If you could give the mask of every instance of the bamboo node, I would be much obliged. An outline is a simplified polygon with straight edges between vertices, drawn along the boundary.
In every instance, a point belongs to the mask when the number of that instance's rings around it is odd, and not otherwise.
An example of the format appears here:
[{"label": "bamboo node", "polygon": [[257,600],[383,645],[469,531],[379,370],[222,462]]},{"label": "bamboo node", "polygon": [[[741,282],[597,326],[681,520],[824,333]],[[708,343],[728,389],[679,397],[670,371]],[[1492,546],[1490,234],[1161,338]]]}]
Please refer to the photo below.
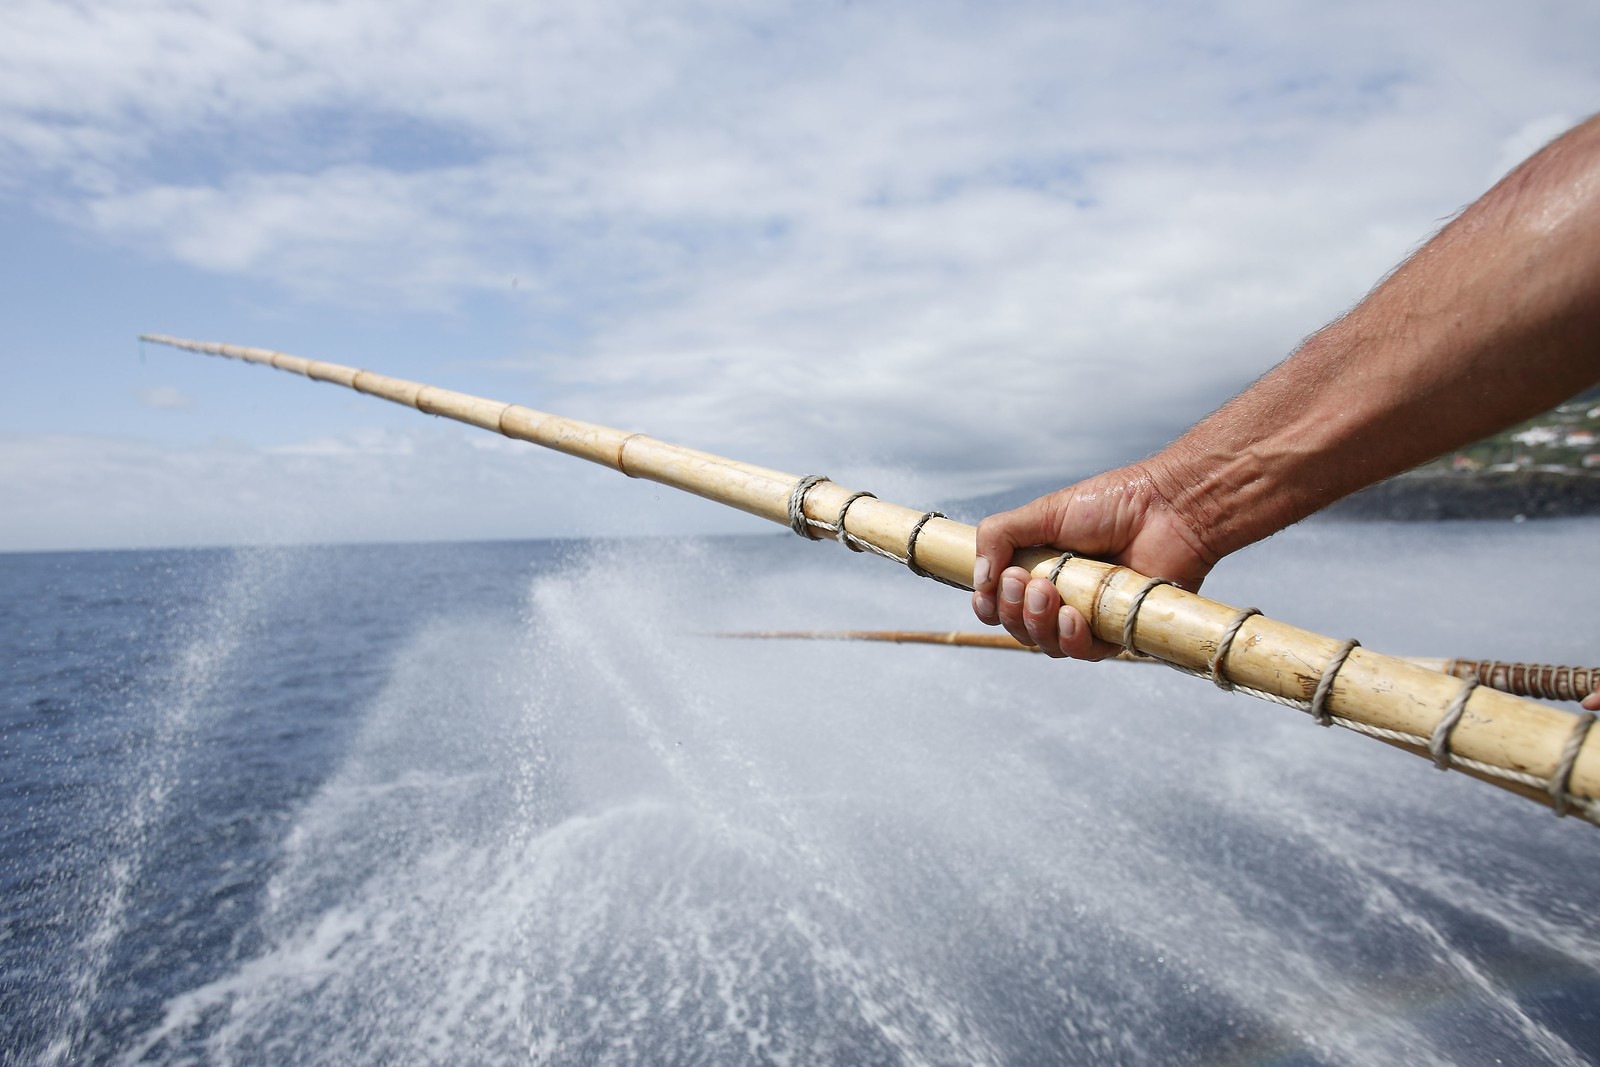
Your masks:
[{"label": "bamboo node", "polygon": [[1225,676],[1223,672],[1224,664],[1233,643],[1243,624],[1250,618],[1262,614],[1259,608],[1247,607],[1238,612],[1226,627],[1208,664],[1209,674],[1216,687],[1225,691],[1234,691],[1235,687]]},{"label": "bamboo node", "polygon": [[1309,711],[1319,726],[1332,726],[1333,718],[1326,710],[1326,705],[1334,680],[1353,649],[1359,646],[1360,642],[1355,639],[1347,639],[1328,662],[1319,680],[1311,701]]},{"label": "bamboo node", "polygon": [[617,445],[615,469],[630,478],[638,477],[628,470],[625,461],[625,451],[628,444],[636,438],[647,436],[642,433],[632,433],[622,439]]},{"label": "bamboo node", "polygon": [[1560,817],[1565,817],[1570,802],[1569,783],[1576,758],[1596,718],[1595,713],[1587,712],[1579,716],[1565,744],[1556,770],[1552,776],[1548,788],[1556,815]]},{"label": "bamboo node", "polygon": [[1450,743],[1452,733],[1464,713],[1468,701],[1472,693],[1480,684],[1477,679],[1473,678],[1465,681],[1431,735],[1428,747],[1434,758],[1435,766],[1441,771],[1448,770],[1452,762]]},{"label": "bamboo node", "polygon": [[1160,586],[1173,584],[1170,580],[1158,577],[1148,578],[1140,589],[1134,594],[1124,619],[1122,635],[1122,647],[1130,653],[1137,653],[1134,643],[1138,615],[1148,594],[1154,589]]},{"label": "bamboo node", "polygon": [[831,481],[828,477],[814,474],[802,477],[796,483],[789,496],[787,507],[787,514],[790,527],[794,533],[809,540],[819,540],[820,536],[812,531],[804,512],[804,503],[807,494],[812,487],[822,482]]}]

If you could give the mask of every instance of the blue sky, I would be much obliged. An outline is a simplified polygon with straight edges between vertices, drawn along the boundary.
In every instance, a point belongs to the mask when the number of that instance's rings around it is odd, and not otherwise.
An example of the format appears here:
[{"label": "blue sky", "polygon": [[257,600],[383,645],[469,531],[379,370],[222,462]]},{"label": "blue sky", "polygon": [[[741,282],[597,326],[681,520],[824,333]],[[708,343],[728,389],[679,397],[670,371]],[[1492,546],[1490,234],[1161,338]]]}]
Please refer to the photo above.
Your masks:
[{"label": "blue sky", "polygon": [[1478,3],[670,3],[138,2],[10,1],[0,12],[0,354],[11,390],[0,432],[0,550],[337,540],[465,538],[754,529],[753,520],[539,451],[301,379],[135,343],[142,331],[268,347],[375,369],[621,427],[796,472],[816,471],[914,506],[1110,467],[1157,448],[1353,302],[1405,253],[1531,149],[1597,108],[1600,10],[1588,2]]}]

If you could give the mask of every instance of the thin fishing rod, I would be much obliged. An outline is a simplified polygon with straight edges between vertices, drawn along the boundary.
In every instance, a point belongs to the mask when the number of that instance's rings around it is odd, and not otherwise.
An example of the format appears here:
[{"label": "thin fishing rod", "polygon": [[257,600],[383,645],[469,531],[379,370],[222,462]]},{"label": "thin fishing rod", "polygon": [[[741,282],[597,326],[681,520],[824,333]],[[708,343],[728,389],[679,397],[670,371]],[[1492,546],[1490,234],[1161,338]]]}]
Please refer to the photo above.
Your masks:
[{"label": "thin fishing rod", "polygon": [[[1580,701],[1600,687],[1600,668],[1508,661],[1404,656],[1398,659],[1464,680],[1473,680],[1507,694],[1538,699]],[[1038,646],[1022,644],[1005,632],[899,630],[816,630],[722,631],[706,635],[723,638],[862,641],[904,644],[920,644],[1040,653]],[[1120,661],[1152,664],[1162,662],[1153,658],[1124,651],[1111,658]]]},{"label": "thin fishing rod", "polygon": [[[1359,642],[1328,637],[1269,618],[1252,608],[1240,610],[1123,567],[1042,548],[1017,553],[1016,563],[1053,582],[1065,601],[1083,613],[1095,635],[1218,685],[1307,712],[1318,725],[1340,725],[1433,760],[1437,768],[1457,770],[1600,825],[1600,744],[1591,735],[1594,714],[1574,714],[1359,647]],[[918,512],[836,484],[817,474],[799,477],[619,430],[338,364],[256,348],[145,335],[144,341],[263,365],[327,382],[558,451],[715,501],[784,525],[812,540],[827,538],[899,563],[921,576],[968,590],[976,555],[976,529],[931,511]]]}]

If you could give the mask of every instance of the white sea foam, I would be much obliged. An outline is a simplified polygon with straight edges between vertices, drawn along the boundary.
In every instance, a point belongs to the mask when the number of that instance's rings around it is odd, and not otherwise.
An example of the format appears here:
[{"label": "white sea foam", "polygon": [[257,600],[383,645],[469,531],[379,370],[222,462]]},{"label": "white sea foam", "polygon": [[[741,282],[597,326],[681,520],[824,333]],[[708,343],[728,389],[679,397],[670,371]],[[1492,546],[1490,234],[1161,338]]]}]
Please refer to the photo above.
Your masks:
[{"label": "white sea foam", "polygon": [[[723,557],[704,543],[601,549],[531,583],[522,626],[441,617],[408,641],[339,769],[298,812],[260,918],[263,948],[221,979],[176,997],[127,1059],[198,1047],[209,1062],[1147,1063],[1201,1060],[1445,1064],[1503,1053],[1542,1063],[1582,1064],[1573,1024],[1532,983],[1594,983],[1600,970],[1600,920],[1568,894],[1599,871],[1591,828],[1371,741],[1153,667],[1075,664],[977,650],[706,638],[713,629],[964,627],[964,598],[873,561],[778,541]],[[1310,526],[1226,564],[1208,592],[1398,653],[1594,659],[1595,523],[1454,527]]]}]

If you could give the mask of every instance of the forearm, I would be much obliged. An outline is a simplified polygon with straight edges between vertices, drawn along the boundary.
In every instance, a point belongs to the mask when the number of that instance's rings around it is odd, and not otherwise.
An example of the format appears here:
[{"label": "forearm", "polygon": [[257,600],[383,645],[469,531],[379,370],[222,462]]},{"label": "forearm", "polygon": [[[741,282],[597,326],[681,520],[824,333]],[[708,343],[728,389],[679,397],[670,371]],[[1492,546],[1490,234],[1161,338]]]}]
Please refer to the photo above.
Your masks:
[{"label": "forearm", "polygon": [[1600,119],[1591,119],[1525,163],[1437,235],[1349,314],[1308,340],[1297,353],[1146,464],[1162,494],[1217,558],[1260,539],[1367,485],[1549,408],[1600,378]]}]

